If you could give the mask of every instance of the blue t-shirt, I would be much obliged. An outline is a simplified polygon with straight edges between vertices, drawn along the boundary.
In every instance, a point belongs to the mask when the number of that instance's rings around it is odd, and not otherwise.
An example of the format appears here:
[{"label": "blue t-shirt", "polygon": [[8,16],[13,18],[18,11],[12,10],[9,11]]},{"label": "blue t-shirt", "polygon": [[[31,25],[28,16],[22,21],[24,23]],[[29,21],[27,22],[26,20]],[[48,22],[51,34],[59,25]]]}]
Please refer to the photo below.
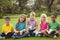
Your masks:
[{"label": "blue t-shirt", "polygon": [[17,23],[14,25],[15,29],[19,31],[20,31],[26,28],[26,23],[23,22],[19,23],[18,27],[17,28]]}]

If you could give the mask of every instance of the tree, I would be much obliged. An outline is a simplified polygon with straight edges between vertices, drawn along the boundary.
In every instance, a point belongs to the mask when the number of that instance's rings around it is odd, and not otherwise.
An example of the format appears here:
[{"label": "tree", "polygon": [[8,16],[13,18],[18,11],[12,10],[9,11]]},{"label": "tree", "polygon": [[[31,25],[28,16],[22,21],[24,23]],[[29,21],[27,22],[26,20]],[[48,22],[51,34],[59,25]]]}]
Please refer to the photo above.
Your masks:
[{"label": "tree", "polygon": [[47,0],[48,5],[47,3],[48,6],[47,9],[50,13],[51,12],[51,8],[53,4],[54,0]]},{"label": "tree", "polygon": [[25,5],[26,5],[28,0],[19,0],[19,6],[22,11],[25,7]]},{"label": "tree", "polygon": [[41,0],[36,0],[35,3],[35,8],[36,10],[40,10],[41,6]]}]

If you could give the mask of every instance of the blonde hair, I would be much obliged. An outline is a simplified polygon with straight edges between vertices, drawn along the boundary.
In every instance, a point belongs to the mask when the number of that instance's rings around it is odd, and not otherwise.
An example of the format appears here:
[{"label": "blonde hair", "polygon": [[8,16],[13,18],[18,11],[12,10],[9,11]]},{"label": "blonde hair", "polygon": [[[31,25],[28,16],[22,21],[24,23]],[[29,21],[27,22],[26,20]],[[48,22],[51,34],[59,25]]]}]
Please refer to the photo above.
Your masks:
[{"label": "blonde hair", "polygon": [[[41,13],[40,19],[41,20],[43,16],[46,18],[46,22],[48,22],[47,17],[47,15],[43,13],[42,15]],[[41,22],[42,21],[40,21],[40,22]]]},{"label": "blonde hair", "polygon": [[35,16],[36,15],[35,12],[34,13],[33,11],[29,14]]}]

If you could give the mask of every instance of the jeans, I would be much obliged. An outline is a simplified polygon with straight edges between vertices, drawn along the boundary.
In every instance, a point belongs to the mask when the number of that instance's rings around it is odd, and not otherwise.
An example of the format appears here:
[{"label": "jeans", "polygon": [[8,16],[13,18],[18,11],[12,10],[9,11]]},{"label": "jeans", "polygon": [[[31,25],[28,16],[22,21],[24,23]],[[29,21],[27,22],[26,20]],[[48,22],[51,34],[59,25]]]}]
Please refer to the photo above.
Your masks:
[{"label": "jeans", "polygon": [[13,36],[14,32],[9,32],[7,35],[4,33],[1,34],[1,36],[7,38],[11,38]]}]

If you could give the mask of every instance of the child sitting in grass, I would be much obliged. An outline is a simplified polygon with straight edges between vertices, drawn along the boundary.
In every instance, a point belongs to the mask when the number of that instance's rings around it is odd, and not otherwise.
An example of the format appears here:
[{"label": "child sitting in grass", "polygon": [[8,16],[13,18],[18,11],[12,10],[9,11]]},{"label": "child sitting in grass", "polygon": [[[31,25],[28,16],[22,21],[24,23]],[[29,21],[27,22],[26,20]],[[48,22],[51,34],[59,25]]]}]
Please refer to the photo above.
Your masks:
[{"label": "child sitting in grass", "polygon": [[15,38],[19,38],[20,35],[21,37],[24,33],[25,31],[26,33],[26,15],[25,14],[21,14],[19,19],[18,20],[18,21],[15,25],[15,36],[16,34]]},{"label": "child sitting in grass", "polygon": [[59,33],[59,30],[58,29],[60,28],[59,23],[55,20],[57,19],[57,15],[55,13],[51,14],[51,20],[52,20],[49,24],[48,30],[49,28],[48,33],[48,34],[52,36],[53,38],[57,38]]},{"label": "child sitting in grass", "polygon": [[47,20],[47,15],[46,14],[42,14],[40,18],[40,28],[41,36],[46,35],[47,35],[46,31],[48,27],[49,24]]},{"label": "child sitting in grass", "polygon": [[38,25],[36,20],[35,19],[35,12],[31,12],[30,14],[30,18],[28,22],[27,23],[30,36],[34,36],[33,31],[35,31],[37,27],[37,25]]},{"label": "child sitting in grass", "polygon": [[14,33],[14,29],[12,25],[11,23],[10,25],[10,17],[5,17],[5,23],[2,28],[2,35],[1,33],[2,38],[11,38]]}]

